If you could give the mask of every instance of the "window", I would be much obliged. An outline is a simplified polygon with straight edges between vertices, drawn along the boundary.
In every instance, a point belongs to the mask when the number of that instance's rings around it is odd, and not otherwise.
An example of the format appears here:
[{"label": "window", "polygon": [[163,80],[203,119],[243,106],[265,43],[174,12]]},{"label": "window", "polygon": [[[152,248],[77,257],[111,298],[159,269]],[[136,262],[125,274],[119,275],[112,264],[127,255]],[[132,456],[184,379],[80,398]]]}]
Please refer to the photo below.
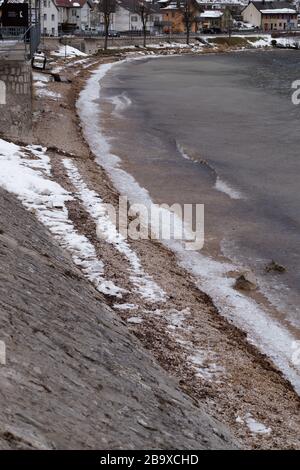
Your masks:
[{"label": "window", "polygon": [[53,13],[51,16],[51,20],[54,21],[55,21],[55,16]]},{"label": "window", "polygon": [[52,30],[52,35],[55,35],[55,28],[52,28],[51,32]]},{"label": "window", "polygon": [[138,21],[138,17],[136,16],[132,16],[131,19],[132,22],[137,22]]},{"label": "window", "polygon": [[44,17],[44,21],[47,21],[47,14],[45,12]]},{"label": "window", "polygon": [[46,7],[47,9],[47,0],[44,0],[43,4],[45,9]]},{"label": "window", "polygon": [[77,12],[76,13],[76,9],[72,9],[72,16],[76,16]]}]

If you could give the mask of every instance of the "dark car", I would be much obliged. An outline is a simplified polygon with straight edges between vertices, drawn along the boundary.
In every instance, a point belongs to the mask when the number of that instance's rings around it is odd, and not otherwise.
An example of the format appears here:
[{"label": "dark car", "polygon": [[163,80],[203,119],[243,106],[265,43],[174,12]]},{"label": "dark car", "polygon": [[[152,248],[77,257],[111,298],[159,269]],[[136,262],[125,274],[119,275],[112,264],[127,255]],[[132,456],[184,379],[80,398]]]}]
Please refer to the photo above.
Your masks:
[{"label": "dark car", "polygon": [[219,28],[212,27],[210,28],[202,28],[201,32],[203,33],[201,34],[219,34],[221,33],[221,29]]},{"label": "dark car", "polygon": [[[109,31],[108,33],[108,37],[119,37],[121,36],[119,32],[117,31]],[[103,30],[102,35],[103,36],[105,37],[105,33]]]}]

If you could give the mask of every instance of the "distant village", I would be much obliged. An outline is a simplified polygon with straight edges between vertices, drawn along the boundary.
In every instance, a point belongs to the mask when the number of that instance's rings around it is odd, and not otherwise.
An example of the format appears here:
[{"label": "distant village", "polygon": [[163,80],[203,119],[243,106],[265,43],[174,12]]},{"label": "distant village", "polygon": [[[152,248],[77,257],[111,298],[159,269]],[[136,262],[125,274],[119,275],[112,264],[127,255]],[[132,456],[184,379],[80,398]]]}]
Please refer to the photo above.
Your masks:
[{"label": "distant village", "polygon": [[[282,1],[270,1],[216,0],[190,0],[189,4],[192,14],[191,33],[213,34],[224,33],[231,31],[252,32],[293,31],[298,29],[298,16],[300,27],[299,1],[294,2]],[[41,0],[41,29],[44,36],[56,37],[63,35],[87,35],[104,35],[105,25],[103,10],[100,0]],[[184,33],[186,29],[186,23],[184,17],[184,2],[171,0],[149,0],[146,21],[147,34],[153,35],[174,34]],[[138,6],[138,0],[115,0],[109,16],[109,36],[114,37],[130,35],[141,35],[143,28],[143,19]]]}]

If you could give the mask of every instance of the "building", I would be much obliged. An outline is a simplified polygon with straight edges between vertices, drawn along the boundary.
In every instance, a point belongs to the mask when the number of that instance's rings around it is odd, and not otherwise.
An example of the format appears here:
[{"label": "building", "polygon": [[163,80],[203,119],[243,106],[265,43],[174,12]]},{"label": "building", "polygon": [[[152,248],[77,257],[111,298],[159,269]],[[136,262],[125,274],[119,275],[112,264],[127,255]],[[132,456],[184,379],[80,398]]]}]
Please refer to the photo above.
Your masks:
[{"label": "building", "polygon": [[56,5],[58,9],[58,28],[60,33],[73,33],[77,31],[85,31],[90,29],[91,25],[91,12],[93,5],[92,0],[55,0]]},{"label": "building", "polygon": [[[160,11],[163,13],[163,22],[167,25],[163,28],[165,33],[184,33],[186,29],[183,13],[183,6],[180,1],[172,1],[167,4],[165,4],[162,6]],[[202,10],[199,6],[197,0],[192,0],[191,4],[191,8],[195,19],[191,27],[191,32],[197,32],[198,28],[198,24],[197,20]]]},{"label": "building", "polygon": [[[143,28],[142,22],[138,10],[138,4],[136,0],[117,0],[115,10],[111,15],[109,31],[126,32],[141,32]],[[150,12],[146,27],[150,33],[154,33],[159,30],[162,20],[162,14],[158,5],[156,4],[150,4]],[[95,2],[92,14],[92,28],[104,32],[104,25],[103,14],[99,10],[97,3]]]},{"label": "building", "polygon": [[200,14],[199,19],[199,28],[205,31],[206,30],[214,31],[216,32],[227,31],[232,28],[233,22],[233,18],[230,9],[226,7],[224,10],[218,10],[214,9],[210,10],[206,10]]},{"label": "building", "polygon": [[247,22],[255,26],[264,31],[283,31],[297,28],[297,12],[295,7],[290,3],[283,1],[262,1],[258,2],[254,1],[250,1],[249,3],[242,12],[243,21]]},{"label": "building", "polygon": [[232,17],[240,22],[242,20],[241,13],[242,11],[249,2],[246,0],[197,0],[198,5],[202,8],[203,11],[212,10],[219,10],[223,11],[227,8],[231,13]]},{"label": "building", "polygon": [[59,17],[58,9],[54,1],[55,0],[42,0],[41,5],[41,34],[48,36],[58,36],[58,15]]}]

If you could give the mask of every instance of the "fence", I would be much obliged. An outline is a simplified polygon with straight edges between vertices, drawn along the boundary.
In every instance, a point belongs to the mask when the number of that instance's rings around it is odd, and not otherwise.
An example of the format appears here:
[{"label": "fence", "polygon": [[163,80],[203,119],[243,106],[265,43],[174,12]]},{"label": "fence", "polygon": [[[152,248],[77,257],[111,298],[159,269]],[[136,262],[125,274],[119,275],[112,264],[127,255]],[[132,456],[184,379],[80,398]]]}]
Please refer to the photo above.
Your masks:
[{"label": "fence", "polygon": [[12,56],[17,53],[24,56],[24,58],[28,60],[32,58],[35,52],[37,51],[40,40],[41,35],[40,28],[40,24],[34,24],[27,29],[24,27],[0,27],[0,52],[5,53],[6,56]]},{"label": "fence", "polygon": [[22,39],[24,35],[26,32],[26,28],[24,27],[1,27],[0,30],[0,40],[17,40]]}]

